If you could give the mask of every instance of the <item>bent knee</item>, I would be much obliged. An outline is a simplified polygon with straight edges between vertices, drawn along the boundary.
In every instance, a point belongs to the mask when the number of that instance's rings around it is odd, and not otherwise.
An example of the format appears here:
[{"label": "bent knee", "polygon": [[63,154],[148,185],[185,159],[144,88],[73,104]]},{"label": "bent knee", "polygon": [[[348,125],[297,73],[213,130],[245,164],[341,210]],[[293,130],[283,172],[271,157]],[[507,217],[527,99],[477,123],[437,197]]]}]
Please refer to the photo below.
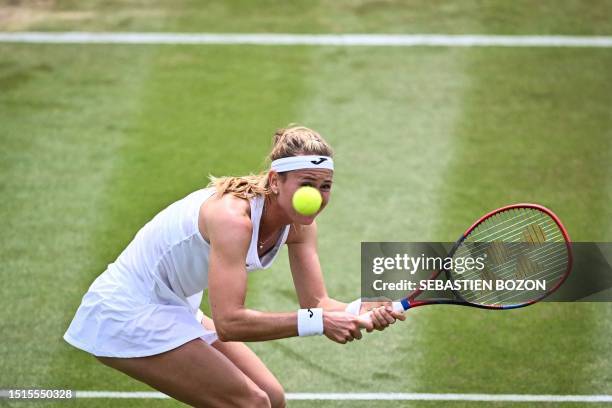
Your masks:
[{"label": "bent knee", "polygon": [[267,393],[260,388],[256,386],[254,386],[244,393],[234,394],[230,396],[225,396],[229,401],[226,400],[224,405],[223,403],[220,405],[227,406],[247,407],[260,408],[271,408],[271,403],[270,398]]},{"label": "bent knee", "polygon": [[268,396],[272,408],[282,408],[286,407],[285,394],[284,390],[280,384],[276,384],[276,385],[265,390]]},{"label": "bent knee", "polygon": [[247,404],[239,406],[244,406],[262,408],[271,408],[271,402],[269,397],[267,393],[258,387],[254,387],[251,391],[247,397],[248,399]]}]

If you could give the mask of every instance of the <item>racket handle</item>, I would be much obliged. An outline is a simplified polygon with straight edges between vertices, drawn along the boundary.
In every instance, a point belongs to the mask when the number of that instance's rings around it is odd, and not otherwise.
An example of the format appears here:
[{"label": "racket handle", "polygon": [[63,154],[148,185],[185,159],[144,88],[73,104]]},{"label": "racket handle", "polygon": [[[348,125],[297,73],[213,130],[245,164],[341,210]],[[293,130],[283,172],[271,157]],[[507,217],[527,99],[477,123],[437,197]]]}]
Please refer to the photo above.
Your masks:
[{"label": "racket handle", "polygon": [[[358,299],[347,305],[346,312],[350,313],[354,315],[359,315],[359,313],[361,305],[361,301],[362,300]],[[404,309],[404,307],[401,302],[394,301],[393,303],[392,301],[392,307],[393,311],[402,313],[407,309]],[[368,317],[370,312],[368,312]]]},{"label": "racket handle", "polygon": [[361,306],[361,299],[359,298],[348,304],[345,310],[347,312],[352,314],[356,316],[359,315],[360,310]]},{"label": "racket handle", "polygon": [[403,313],[406,309],[404,307],[401,302],[397,302],[395,301],[391,303],[394,311]]}]

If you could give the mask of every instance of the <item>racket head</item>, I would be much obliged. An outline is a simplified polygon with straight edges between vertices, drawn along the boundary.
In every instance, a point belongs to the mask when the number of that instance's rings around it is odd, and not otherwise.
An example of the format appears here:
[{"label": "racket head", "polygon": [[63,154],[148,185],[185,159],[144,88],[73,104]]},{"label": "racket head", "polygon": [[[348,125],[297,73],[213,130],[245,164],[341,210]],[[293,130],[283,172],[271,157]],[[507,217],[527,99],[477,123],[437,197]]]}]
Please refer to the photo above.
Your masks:
[{"label": "racket head", "polygon": [[484,267],[481,271],[468,273],[458,273],[456,269],[445,270],[448,280],[467,279],[490,280],[495,285],[500,281],[511,281],[512,285],[516,285],[518,281],[539,281],[544,283],[544,289],[530,290],[526,288],[522,290],[503,290],[454,291],[459,300],[473,306],[497,309],[512,309],[527,306],[543,299],[558,289],[568,277],[572,267],[573,259],[569,234],[557,215],[547,208],[538,204],[520,203],[499,208],[486,214],[468,228],[450,256],[454,259],[468,256],[485,258]]},{"label": "racket head", "polygon": [[474,273],[458,272],[456,268],[437,271],[432,274],[430,279],[437,279],[442,272],[448,281],[465,280],[499,280],[542,279],[546,282],[545,289],[532,291],[486,290],[454,290],[454,299],[432,299],[416,300],[421,291],[414,291],[401,301],[404,309],[431,304],[456,304],[487,309],[514,309],[530,305],[543,299],[558,289],[568,277],[572,267],[573,259],[569,234],[558,217],[549,209],[541,205],[528,203],[520,203],[502,207],[485,214],[470,226],[454,245],[447,257],[455,261],[466,256],[477,258],[484,255],[486,259],[484,270]]}]

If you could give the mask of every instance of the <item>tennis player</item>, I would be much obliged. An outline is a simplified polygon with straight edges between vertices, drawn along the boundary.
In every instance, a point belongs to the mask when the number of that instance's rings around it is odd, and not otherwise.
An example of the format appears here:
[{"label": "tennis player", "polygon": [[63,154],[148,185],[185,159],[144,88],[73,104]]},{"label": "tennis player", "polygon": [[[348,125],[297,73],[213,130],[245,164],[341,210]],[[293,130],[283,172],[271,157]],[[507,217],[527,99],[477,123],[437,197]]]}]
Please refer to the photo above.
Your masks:
[{"label": "tennis player", "polygon": [[[192,193],[161,211],[139,231],[124,251],[91,285],[64,337],[67,342],[94,355],[103,363],[147,384],[176,399],[194,406],[284,407],[284,392],[279,382],[254,353],[241,342],[270,340],[297,336],[324,335],[339,344],[362,338],[361,330],[381,330],[404,316],[385,305],[372,308],[372,320],[357,316],[367,309],[357,300],[349,305],[330,298],[325,287],[316,248],[317,233],[315,217],[299,215],[291,205],[292,194],[301,186],[308,185],[320,190],[323,199],[320,212],[328,203],[332,186],[333,168],[332,149],[318,133],[305,127],[290,127],[276,132],[270,157],[272,166],[265,174],[239,177],[212,178],[209,187]],[[268,313],[246,308],[247,272],[270,267],[283,244],[287,244],[291,271],[301,309],[296,312]],[[204,316],[199,308],[205,288],[209,290],[211,318]]]}]

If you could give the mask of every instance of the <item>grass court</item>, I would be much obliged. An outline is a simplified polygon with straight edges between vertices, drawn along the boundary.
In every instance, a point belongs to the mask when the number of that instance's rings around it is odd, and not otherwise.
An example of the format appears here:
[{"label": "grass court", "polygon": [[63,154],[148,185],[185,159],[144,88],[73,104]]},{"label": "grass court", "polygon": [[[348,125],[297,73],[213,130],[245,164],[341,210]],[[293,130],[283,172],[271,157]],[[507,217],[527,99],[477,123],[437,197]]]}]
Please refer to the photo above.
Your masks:
[{"label": "grass court", "polygon": [[[0,44],[0,215],[4,221],[0,238],[0,299],[0,387],[122,391],[150,391],[146,386],[96,362],[90,355],[72,348],[61,338],[89,285],[122,250],[142,225],[165,206],[207,183],[207,175],[239,175],[262,170],[274,129],[295,121],[320,131],[336,150],[336,169],[331,203],[318,220],[320,256],[329,294],[347,302],[359,296],[360,241],[452,241],[484,212],[512,202],[536,202],[549,207],[561,217],[574,241],[608,241],[612,239],[612,49],[605,48],[250,46],[244,45]],[[448,306],[430,307],[409,311],[407,321],[343,347],[321,338],[292,339],[250,344],[289,392],[389,392],[592,395],[612,393],[612,306],[605,303],[545,303],[517,311],[493,312]],[[612,1],[347,1],[282,2],[214,1],[50,1],[27,2],[0,0],[0,31],[216,32],[269,33],[407,33],[538,35],[612,35]],[[281,254],[272,269],[250,275],[247,306],[267,311],[290,311],[298,307],[285,255]],[[290,407],[479,407],[489,403],[459,402],[288,401]],[[172,400],[76,399],[74,407],[166,407],[182,405]],[[4,401],[8,406],[27,407],[47,404]],[[534,403],[496,403],[497,407],[526,407]],[[598,405],[565,403],[563,407]]]}]

